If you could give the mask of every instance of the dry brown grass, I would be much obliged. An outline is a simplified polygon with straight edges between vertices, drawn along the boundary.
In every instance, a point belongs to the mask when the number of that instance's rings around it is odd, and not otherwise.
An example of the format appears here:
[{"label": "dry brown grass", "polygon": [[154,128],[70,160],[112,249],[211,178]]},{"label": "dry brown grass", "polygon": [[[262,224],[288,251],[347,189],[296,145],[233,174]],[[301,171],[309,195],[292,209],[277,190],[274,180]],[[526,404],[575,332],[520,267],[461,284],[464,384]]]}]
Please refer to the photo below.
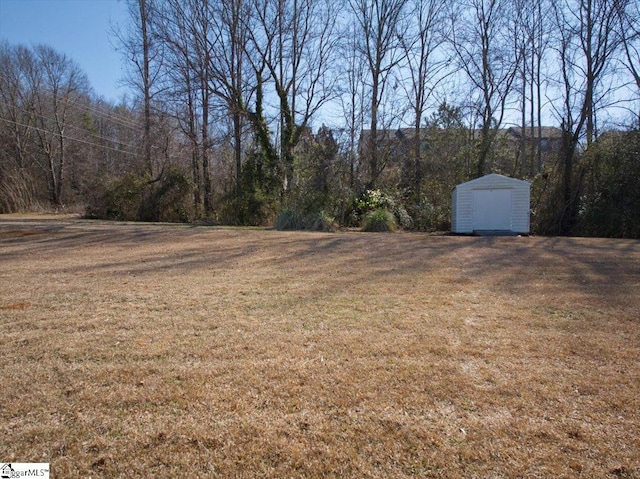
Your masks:
[{"label": "dry brown grass", "polygon": [[560,238],[489,238],[432,236],[417,234],[305,233],[158,225],[110,224],[69,219],[25,218],[0,216],[0,461],[50,462],[54,478],[119,477],[334,477],[373,478],[640,477],[640,243],[636,241]]}]

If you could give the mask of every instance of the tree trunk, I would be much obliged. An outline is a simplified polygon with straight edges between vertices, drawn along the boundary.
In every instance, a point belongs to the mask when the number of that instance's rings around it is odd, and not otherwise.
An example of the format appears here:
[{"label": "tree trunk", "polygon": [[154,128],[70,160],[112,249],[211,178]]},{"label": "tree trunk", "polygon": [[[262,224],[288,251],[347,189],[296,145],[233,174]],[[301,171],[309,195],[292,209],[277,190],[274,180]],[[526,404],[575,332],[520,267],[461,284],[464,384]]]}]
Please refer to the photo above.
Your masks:
[{"label": "tree trunk", "polygon": [[378,117],[378,98],[379,82],[376,74],[373,75],[371,114],[369,141],[367,147],[368,151],[370,174],[367,186],[368,189],[374,189],[379,175],[378,166],[378,133],[377,129]]},{"label": "tree trunk", "polygon": [[421,150],[422,143],[421,132],[421,112],[416,109],[414,125],[414,176],[415,174],[414,183],[414,191],[416,202],[420,202],[421,196],[422,171]]},{"label": "tree trunk", "polygon": [[202,166],[202,177],[204,196],[204,213],[205,217],[209,217],[213,210],[212,186],[211,182],[210,165],[210,144],[208,123],[209,117],[209,96],[206,87],[204,83],[202,91],[202,115],[201,136],[202,146],[201,144],[202,154],[201,160]]},{"label": "tree trunk", "polygon": [[149,24],[147,0],[139,0],[139,8],[141,35],[143,54],[143,64],[142,79],[144,106],[144,151],[145,161],[150,177],[154,176],[152,156],[151,139],[151,96],[150,73],[150,42],[148,28]]}]

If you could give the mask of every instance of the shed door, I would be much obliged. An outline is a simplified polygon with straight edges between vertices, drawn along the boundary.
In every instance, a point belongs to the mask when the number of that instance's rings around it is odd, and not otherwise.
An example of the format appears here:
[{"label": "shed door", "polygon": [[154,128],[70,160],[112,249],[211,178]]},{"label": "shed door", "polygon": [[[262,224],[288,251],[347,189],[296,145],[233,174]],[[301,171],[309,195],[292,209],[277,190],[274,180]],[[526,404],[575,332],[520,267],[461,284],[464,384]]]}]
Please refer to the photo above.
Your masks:
[{"label": "shed door", "polygon": [[473,230],[511,230],[512,191],[509,189],[486,189],[484,190],[473,190]]}]

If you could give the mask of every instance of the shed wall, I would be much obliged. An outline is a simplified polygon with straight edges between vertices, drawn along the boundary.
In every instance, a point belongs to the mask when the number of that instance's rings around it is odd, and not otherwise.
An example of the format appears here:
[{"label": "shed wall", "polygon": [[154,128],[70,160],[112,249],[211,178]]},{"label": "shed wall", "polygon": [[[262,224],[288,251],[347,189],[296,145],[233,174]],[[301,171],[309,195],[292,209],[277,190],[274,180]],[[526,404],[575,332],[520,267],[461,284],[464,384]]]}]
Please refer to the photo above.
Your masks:
[{"label": "shed wall", "polygon": [[458,233],[474,233],[474,213],[473,190],[502,189],[511,190],[512,205],[510,222],[511,226],[511,231],[519,233],[528,233],[530,229],[530,184],[525,181],[519,180],[496,174],[492,174],[456,186],[452,193],[452,206],[451,215],[452,231]]}]

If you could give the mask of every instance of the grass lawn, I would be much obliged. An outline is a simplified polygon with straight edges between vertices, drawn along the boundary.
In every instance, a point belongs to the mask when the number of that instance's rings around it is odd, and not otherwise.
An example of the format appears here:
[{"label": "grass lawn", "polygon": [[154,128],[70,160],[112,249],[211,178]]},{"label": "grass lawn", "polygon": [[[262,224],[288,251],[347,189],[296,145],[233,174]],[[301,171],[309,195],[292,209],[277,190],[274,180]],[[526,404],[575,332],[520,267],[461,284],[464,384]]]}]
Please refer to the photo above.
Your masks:
[{"label": "grass lawn", "polygon": [[145,224],[111,224],[64,217],[0,216],[0,462],[50,462],[53,478],[171,477],[270,478],[575,478],[640,478],[640,242],[628,240],[525,237],[463,237],[400,233],[307,233]]}]

